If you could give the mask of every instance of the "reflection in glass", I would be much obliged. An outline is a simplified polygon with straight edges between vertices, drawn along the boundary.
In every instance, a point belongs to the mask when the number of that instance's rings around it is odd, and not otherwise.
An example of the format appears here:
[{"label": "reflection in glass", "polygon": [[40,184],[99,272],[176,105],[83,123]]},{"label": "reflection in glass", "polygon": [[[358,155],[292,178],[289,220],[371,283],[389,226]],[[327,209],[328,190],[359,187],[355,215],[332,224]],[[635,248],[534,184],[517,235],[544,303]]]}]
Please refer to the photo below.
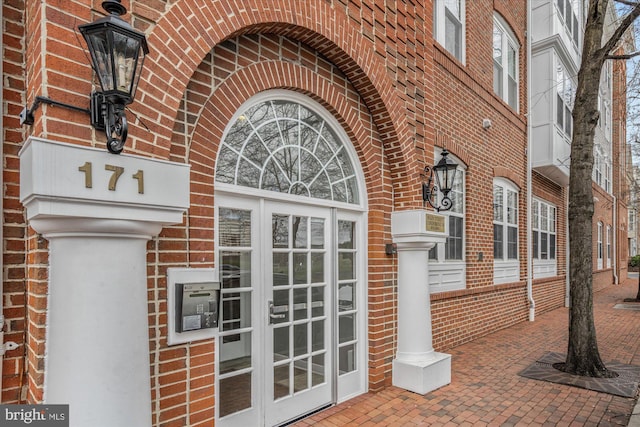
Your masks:
[{"label": "reflection in glass", "polygon": [[355,278],[354,252],[348,253],[344,252],[340,252],[338,256],[339,280],[351,280]]},{"label": "reflection in glass", "polygon": [[325,287],[323,286],[311,287],[311,295],[312,303],[311,301],[312,309],[312,317],[319,317],[324,315],[324,293]]},{"label": "reflection in glass", "polygon": [[307,233],[308,221],[308,217],[302,217],[294,216],[292,220],[293,248],[308,248]]},{"label": "reflection in glass", "polygon": [[338,297],[339,311],[347,311],[355,309],[355,283],[341,283],[339,286]]},{"label": "reflection in glass", "polygon": [[316,386],[325,382],[325,361],[324,363],[325,355],[323,354],[319,354],[312,357],[312,386]]},{"label": "reflection in glass", "polygon": [[356,351],[355,344],[349,344],[339,349],[338,361],[339,365],[339,374],[341,375],[356,370]]},{"label": "reflection in glass", "polygon": [[280,100],[270,100],[250,107],[243,111],[227,132],[220,148],[216,166],[216,181],[265,190],[357,204],[359,199],[354,166],[346,149],[336,134],[321,116],[309,109],[295,102]]},{"label": "reflection in glass", "polygon": [[251,288],[251,252],[247,251],[221,251],[220,256],[221,261],[222,283],[221,285],[222,289]]},{"label": "reflection in glass", "polygon": [[308,283],[307,274],[307,253],[293,253],[293,284],[304,284]]},{"label": "reflection in glass", "polygon": [[294,393],[300,392],[309,388],[308,377],[309,371],[308,366],[309,358],[298,360],[294,362]]},{"label": "reflection in glass", "polygon": [[290,395],[290,388],[289,367],[289,363],[284,365],[274,367],[274,400],[280,398]]},{"label": "reflection in glass", "polygon": [[324,282],[324,253],[311,253],[311,283],[319,283]]},{"label": "reflection in glass", "polygon": [[280,215],[272,215],[272,240],[273,248],[288,248],[289,244],[288,239],[288,231],[289,227],[288,222],[288,216]]},{"label": "reflection in glass", "polygon": [[225,247],[251,247],[251,211],[220,207],[219,210],[219,245]]},{"label": "reflection in glass", "polygon": [[324,249],[324,219],[318,218],[311,218],[311,249]]},{"label": "reflection in glass", "polygon": [[285,359],[289,357],[289,326],[285,326],[273,329],[273,335],[274,361],[279,361]]},{"label": "reflection in glass", "polygon": [[308,353],[307,323],[302,324],[294,325],[294,335],[293,339],[294,349],[294,357],[302,355]]},{"label": "reflection in glass", "polygon": [[277,316],[284,314],[284,318],[272,318],[272,323],[276,324],[290,321],[289,320],[289,290],[285,289],[286,290],[273,290],[273,306],[272,313]]},{"label": "reflection in glass", "polygon": [[277,287],[280,286],[285,286],[289,285],[289,253],[277,253],[273,252],[273,286]]},{"label": "reflection in glass", "polygon": [[294,311],[294,320],[306,319],[308,317],[307,304],[307,300],[308,288],[299,288],[293,289]]},{"label": "reflection in glass", "polygon": [[338,220],[338,243],[340,249],[353,249],[355,245],[354,244],[354,222],[350,221]]},{"label": "reflection in glass", "polygon": [[242,341],[246,343],[246,346],[244,346],[241,353],[235,350],[231,350],[229,346],[220,346],[220,363],[219,368],[220,374],[224,374],[252,367],[251,366],[251,332],[243,332],[243,333],[231,335],[239,337],[238,341]]},{"label": "reflection in glass", "polygon": [[319,351],[324,349],[324,320],[319,320],[312,322],[312,352]]},{"label": "reflection in glass", "polygon": [[[222,321],[220,327],[221,332],[244,328],[251,326],[251,317],[249,314],[251,311],[251,292],[237,292],[229,293],[223,292],[222,296],[221,307],[222,311],[221,316]],[[234,336],[225,336],[225,342],[236,340],[232,338]]]},{"label": "reflection in glass", "polygon": [[354,314],[347,314],[339,316],[339,343],[342,343],[354,340],[355,338],[355,318]]},{"label": "reflection in glass", "polygon": [[220,405],[219,412],[220,418],[251,407],[251,380],[252,372],[246,373],[219,380],[219,403]]}]

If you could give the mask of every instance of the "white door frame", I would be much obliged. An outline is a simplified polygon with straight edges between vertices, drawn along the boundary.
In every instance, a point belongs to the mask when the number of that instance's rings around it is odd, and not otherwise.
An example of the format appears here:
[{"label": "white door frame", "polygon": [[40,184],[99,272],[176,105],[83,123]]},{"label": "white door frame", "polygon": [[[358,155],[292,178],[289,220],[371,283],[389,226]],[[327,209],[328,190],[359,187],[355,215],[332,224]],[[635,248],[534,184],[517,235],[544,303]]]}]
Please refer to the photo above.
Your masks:
[{"label": "white door frame", "polygon": [[[221,337],[217,340],[215,372],[216,380],[216,425],[224,427],[254,425],[257,421],[264,425],[266,407],[268,403],[265,387],[274,387],[266,382],[269,377],[264,370],[270,368],[264,360],[264,352],[266,348],[267,328],[264,324],[268,316],[267,307],[267,290],[259,286],[266,271],[266,256],[265,245],[272,242],[264,242],[266,234],[265,227],[271,229],[271,218],[265,215],[265,203],[292,203],[295,198],[295,204],[320,207],[324,206],[331,211],[329,229],[335,235],[338,220],[355,221],[358,249],[356,271],[359,286],[356,296],[358,303],[357,324],[357,370],[343,376],[338,375],[338,363],[336,354],[338,346],[338,324],[337,309],[330,312],[334,332],[329,336],[329,352],[332,356],[330,375],[329,381],[333,382],[330,403],[338,403],[366,392],[368,385],[368,369],[367,266],[367,223],[365,213],[360,209],[345,210],[342,205],[338,210],[329,203],[312,199],[262,192],[261,197],[253,194],[243,195],[217,191],[215,196],[216,204],[216,227],[215,248],[216,264],[219,264],[218,212],[219,206],[247,210],[251,210],[252,249],[255,245],[251,255],[253,292],[251,300],[252,310],[251,339],[252,395],[251,408],[241,411],[220,419],[219,414],[220,400],[219,373]],[[327,259],[330,263],[333,277],[327,279],[327,303],[336,307],[336,292],[330,289],[337,284],[337,243],[332,243],[336,238],[330,237]]]}]

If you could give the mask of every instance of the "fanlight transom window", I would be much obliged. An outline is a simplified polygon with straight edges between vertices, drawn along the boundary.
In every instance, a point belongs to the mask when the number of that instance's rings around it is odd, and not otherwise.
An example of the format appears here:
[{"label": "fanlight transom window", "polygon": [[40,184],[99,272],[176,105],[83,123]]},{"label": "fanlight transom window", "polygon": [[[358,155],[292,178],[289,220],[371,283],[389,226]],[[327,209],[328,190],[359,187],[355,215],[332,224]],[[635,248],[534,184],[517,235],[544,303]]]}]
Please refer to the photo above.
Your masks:
[{"label": "fanlight transom window", "polygon": [[216,182],[225,183],[271,191],[353,204],[359,204],[357,177],[347,149],[327,122],[318,114],[297,102],[285,100],[268,100],[249,107],[239,115],[222,142],[216,166]]}]

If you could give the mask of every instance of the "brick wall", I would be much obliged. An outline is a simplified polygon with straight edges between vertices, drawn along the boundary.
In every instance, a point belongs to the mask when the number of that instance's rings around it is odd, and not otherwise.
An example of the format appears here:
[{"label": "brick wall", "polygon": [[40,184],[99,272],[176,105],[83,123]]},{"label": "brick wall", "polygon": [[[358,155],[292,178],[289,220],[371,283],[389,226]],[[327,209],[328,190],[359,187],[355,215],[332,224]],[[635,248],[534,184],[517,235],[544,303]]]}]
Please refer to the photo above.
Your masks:
[{"label": "brick wall", "polygon": [[[42,262],[46,263],[46,245],[38,245],[38,241],[29,238],[22,207],[19,201],[19,188],[18,184],[19,170],[18,152],[25,133],[19,125],[18,116],[25,103],[24,41],[25,27],[24,23],[25,5],[23,1],[4,1],[2,7],[3,29],[2,57],[3,63],[3,157],[4,161],[3,174],[4,187],[3,196],[3,301],[5,321],[5,341],[13,341],[19,344],[18,349],[6,352],[3,358],[2,377],[3,390],[0,401],[10,403],[20,401],[22,387],[30,380],[25,374],[25,363],[29,364],[33,370],[38,359],[32,356],[28,358],[24,344],[26,326],[37,328],[32,322],[37,314],[35,309],[27,309],[25,304],[37,286],[34,281],[27,281],[28,276],[46,274],[46,270],[28,269],[26,265],[37,265]],[[27,261],[27,247],[34,248]],[[45,249],[45,256],[36,248],[39,246]]]},{"label": "brick wall", "polygon": [[[147,246],[150,350],[154,426],[210,425],[214,415],[214,341],[167,347],[166,270],[174,266],[210,267],[214,265],[214,161],[223,130],[239,106],[256,93],[273,88],[293,90],[315,99],[336,117],[354,145],[365,176],[368,199],[368,310],[369,388],[376,391],[391,383],[391,361],[395,353],[396,258],[384,255],[384,244],[390,242],[390,215],[393,210],[422,206],[419,183],[422,167],[433,162],[433,146],[448,147],[467,167],[466,210],[466,290],[433,295],[433,345],[442,351],[528,318],[526,232],[527,228],[526,79],[520,77],[520,108],[516,113],[492,92],[491,24],[494,11],[490,2],[467,2],[467,59],[463,65],[432,40],[432,6],[399,2],[307,1],[225,1],[204,3],[188,0],[170,3],[132,0],[130,21],[136,28],[146,31],[151,48],[135,103],[129,107],[141,121],[130,118],[127,152],[188,163],[192,166],[191,207],[182,224],[167,228]],[[98,4],[30,2],[26,5],[9,0],[3,3],[5,32],[4,37],[5,160],[4,229],[5,315],[10,326],[5,337],[24,345],[5,355],[3,402],[19,402],[22,389],[28,390],[23,401],[41,401],[44,372],[48,242],[27,228],[18,198],[19,173],[17,155],[20,145],[28,135],[104,148],[104,136],[90,127],[84,114],[41,105],[32,128],[19,127],[18,112],[37,95],[46,95],[60,101],[83,106],[91,89],[91,73],[74,27],[97,17]],[[495,177],[509,178],[519,189],[519,240],[520,280],[512,284],[493,285],[492,183]],[[560,306],[564,303],[565,238],[565,192],[534,173],[532,193],[558,206],[558,277],[533,282],[537,314]],[[524,47],[526,3],[518,0],[497,0],[493,2]],[[520,50],[520,76],[526,76],[526,48]],[[493,121],[490,130],[481,126],[485,117]]]}]

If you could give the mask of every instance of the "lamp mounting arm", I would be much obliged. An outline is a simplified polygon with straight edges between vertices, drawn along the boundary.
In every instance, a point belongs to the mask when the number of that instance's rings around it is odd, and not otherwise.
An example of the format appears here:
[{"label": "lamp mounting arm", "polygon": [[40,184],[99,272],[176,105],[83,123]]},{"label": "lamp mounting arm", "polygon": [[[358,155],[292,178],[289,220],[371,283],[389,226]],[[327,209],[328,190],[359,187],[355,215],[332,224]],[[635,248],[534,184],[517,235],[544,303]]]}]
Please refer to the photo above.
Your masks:
[{"label": "lamp mounting arm", "polygon": [[[422,182],[422,186],[423,208],[427,203],[438,212],[450,210],[454,203],[448,195],[449,191],[447,189],[446,193],[434,183],[434,171],[432,167],[426,166],[422,175],[422,177],[428,177],[427,183]],[[438,204],[438,192],[443,193]]]},{"label": "lamp mounting arm", "polygon": [[91,114],[91,111],[88,109],[68,104],[58,101],[53,100],[47,97],[41,96],[36,96],[35,100],[30,108],[25,107],[21,112],[19,116],[20,121],[20,125],[34,125],[34,113],[41,104],[45,104],[55,106],[63,107],[72,110],[85,113],[89,115]]},{"label": "lamp mounting arm", "polygon": [[117,104],[109,104],[112,109],[114,110],[112,115],[110,115],[110,121],[107,125],[106,131],[107,137],[107,147],[110,152],[114,154],[120,154],[124,147],[128,133],[128,126],[124,106]]}]

